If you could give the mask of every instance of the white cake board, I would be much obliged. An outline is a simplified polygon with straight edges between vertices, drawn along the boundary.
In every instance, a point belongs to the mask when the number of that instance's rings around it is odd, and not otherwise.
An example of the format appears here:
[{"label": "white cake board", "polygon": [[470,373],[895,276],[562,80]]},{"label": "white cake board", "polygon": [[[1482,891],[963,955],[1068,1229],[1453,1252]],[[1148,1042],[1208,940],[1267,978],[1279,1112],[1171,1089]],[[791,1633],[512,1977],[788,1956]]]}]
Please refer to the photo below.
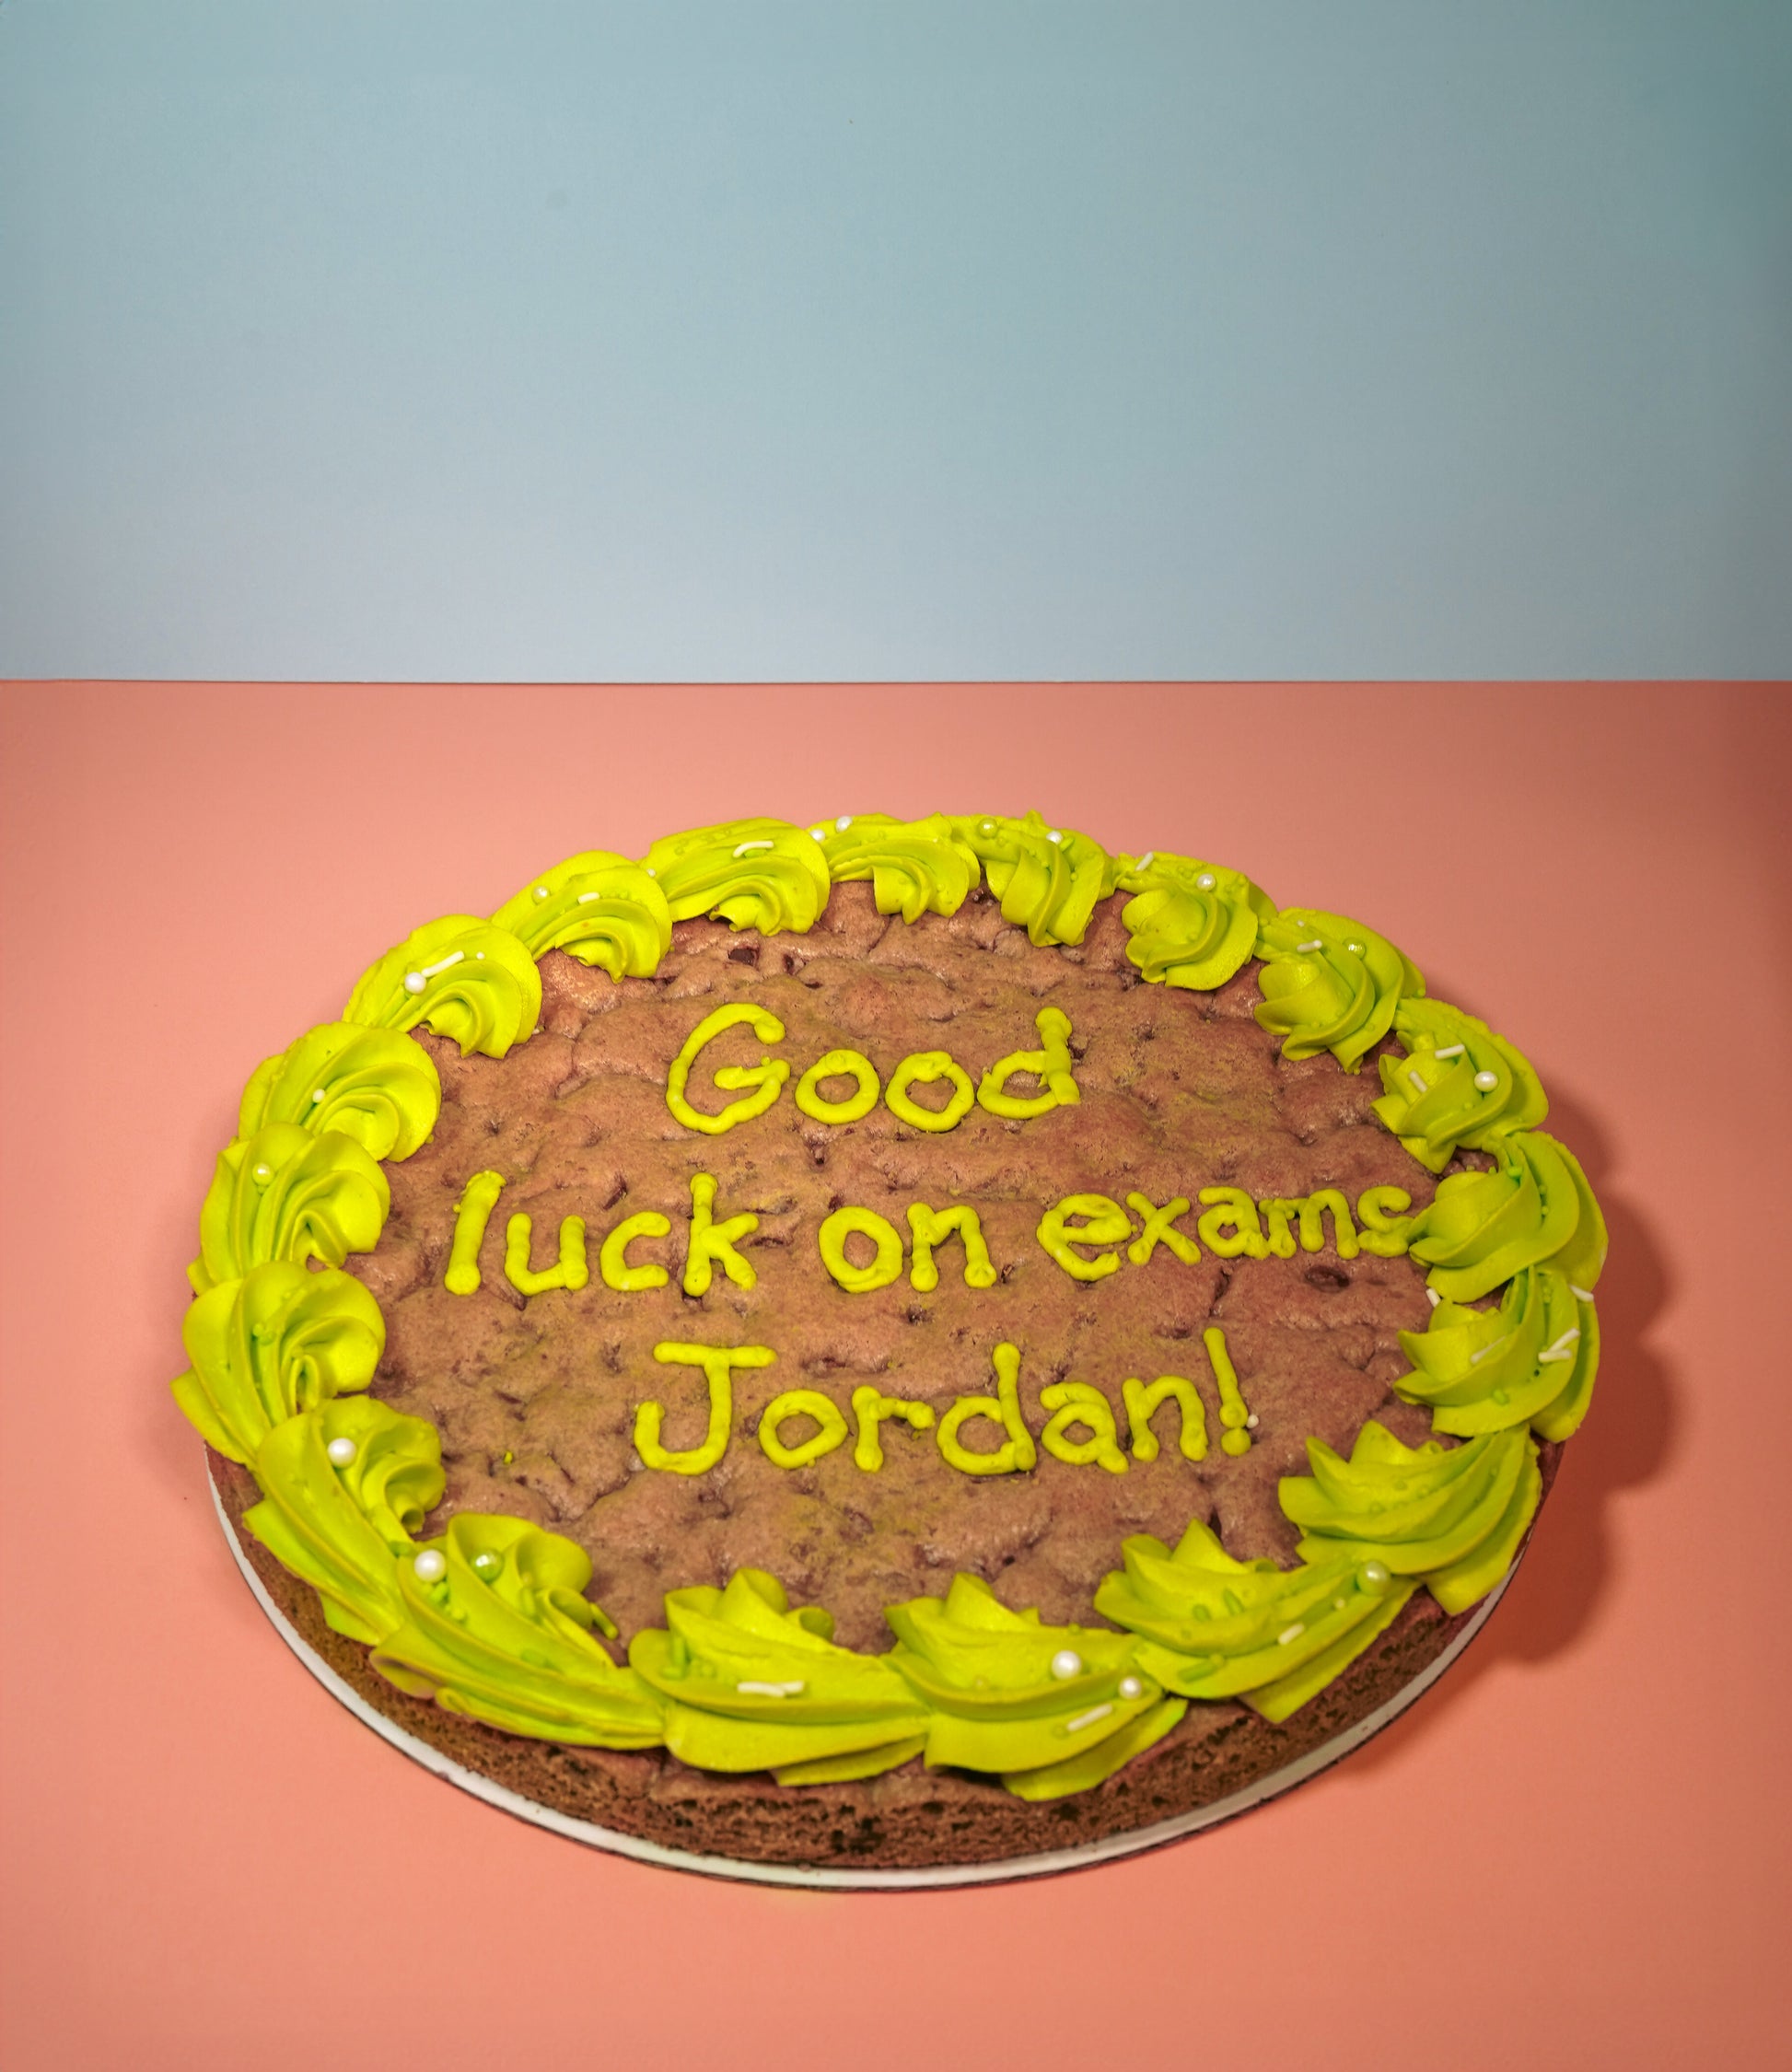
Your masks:
[{"label": "white cake board", "polygon": [[777,1886],[844,1891],[903,1891],[982,1885],[1084,1868],[1161,1846],[1236,1817],[1307,1781],[1368,1741],[1418,1698],[1448,1670],[1483,1626],[1504,1593],[1513,1571],[1479,1605],[1464,1628],[1429,1666],[1362,1721],[1286,1766],[1226,1798],[1155,1824],[1060,1850],[988,1863],[899,1868],[831,1868],[751,1862],[684,1851],[585,1822],[533,1801],[457,1763],[375,1709],[308,1644],[273,1601],[239,1542],[214,1483],[212,1495],[227,1545],[258,1602],[283,1639],[325,1689],[383,1739],[437,1776],[504,1811],[584,1845],[646,1863],[724,1879]]}]

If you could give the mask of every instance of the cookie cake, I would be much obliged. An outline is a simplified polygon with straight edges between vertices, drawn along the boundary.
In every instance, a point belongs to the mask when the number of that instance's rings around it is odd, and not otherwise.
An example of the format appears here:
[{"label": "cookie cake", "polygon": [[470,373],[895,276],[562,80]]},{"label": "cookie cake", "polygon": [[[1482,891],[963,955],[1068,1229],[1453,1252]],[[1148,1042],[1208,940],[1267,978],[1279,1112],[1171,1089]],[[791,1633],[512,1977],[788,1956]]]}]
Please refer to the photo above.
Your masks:
[{"label": "cookie cake", "polygon": [[258,1067],[203,1206],[177,1401],[207,1441],[218,1505],[257,1596],[306,1662],[379,1731],[459,1784],[564,1833],[657,1860],[789,1882],[931,1884],[1050,1869],[1163,1841],[1263,1799],[1365,1739],[1451,1660],[1502,1588],[1592,1390],[1603,1223],[1526,1059],[1476,1018],[1430,998],[1413,961],[1366,924],[1309,906],[1281,907],[1238,870],[1180,854],[1123,855],[1033,815],[741,821],[663,839],[639,860],[591,850],[527,882],[494,916],[434,920],[371,965],[341,1012]]}]

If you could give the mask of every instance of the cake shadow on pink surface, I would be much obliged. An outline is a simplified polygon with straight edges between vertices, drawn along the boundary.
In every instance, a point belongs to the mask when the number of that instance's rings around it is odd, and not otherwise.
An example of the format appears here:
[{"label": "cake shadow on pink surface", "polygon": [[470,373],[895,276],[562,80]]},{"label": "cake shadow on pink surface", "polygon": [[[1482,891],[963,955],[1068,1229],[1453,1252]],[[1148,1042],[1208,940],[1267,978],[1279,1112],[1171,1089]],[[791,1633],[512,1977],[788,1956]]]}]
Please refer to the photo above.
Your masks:
[{"label": "cake shadow on pink surface", "polygon": [[1612,1179],[1609,1135],[1590,1111],[1553,1091],[1547,1127],[1577,1151],[1598,1197],[1611,1235],[1608,1262],[1598,1286],[1601,1344],[1598,1385],[1586,1424],[1566,1446],[1556,1488],[1540,1516],[1527,1554],[1496,1613],[1449,1675],[1352,1761],[1353,1775],[1401,1761],[1412,1739],[1436,1731],[1445,1711],[1461,1703],[1483,1680],[1507,1666],[1533,1666],[1572,1651],[1590,1630],[1600,1608],[1623,1586],[1612,1546],[1614,1508],[1622,1496],[1660,1478],[1673,1460],[1681,1422],[1681,1379],[1647,1336],[1673,1292],[1663,1250],[1633,1202]]}]

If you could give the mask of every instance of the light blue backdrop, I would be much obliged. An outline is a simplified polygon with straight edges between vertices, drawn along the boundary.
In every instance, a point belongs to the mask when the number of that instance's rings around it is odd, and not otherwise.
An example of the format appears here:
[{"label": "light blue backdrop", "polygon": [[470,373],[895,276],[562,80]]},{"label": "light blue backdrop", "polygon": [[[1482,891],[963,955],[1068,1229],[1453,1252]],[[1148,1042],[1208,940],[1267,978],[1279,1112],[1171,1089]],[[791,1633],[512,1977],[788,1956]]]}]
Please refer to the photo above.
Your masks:
[{"label": "light blue backdrop", "polygon": [[6,0],[0,7],[0,672],[456,679],[1792,674],[1792,3],[1721,0],[1015,5],[1000,0],[671,3]]}]

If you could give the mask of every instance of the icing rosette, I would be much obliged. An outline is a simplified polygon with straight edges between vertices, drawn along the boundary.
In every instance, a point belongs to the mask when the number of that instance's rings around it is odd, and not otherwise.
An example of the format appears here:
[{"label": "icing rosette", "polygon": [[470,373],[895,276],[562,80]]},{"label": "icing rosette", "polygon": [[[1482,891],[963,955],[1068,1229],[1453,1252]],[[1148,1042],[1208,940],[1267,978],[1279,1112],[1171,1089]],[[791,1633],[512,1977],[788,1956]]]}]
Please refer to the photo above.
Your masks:
[{"label": "icing rosette", "polygon": [[1588,1405],[1598,1365],[1599,1337],[1594,1302],[1554,1266],[1528,1266],[1514,1276],[1496,1310],[1479,1310],[1444,1301],[1434,1309],[1425,1333],[1402,1333],[1399,1341],[1414,1370],[1393,1383],[1403,1399],[1431,1407],[1435,1429],[1462,1438],[1525,1424],[1550,1439],[1565,1438],[1579,1426]]},{"label": "icing rosette", "polygon": [[200,1216],[201,1256],[188,1270],[196,1293],[247,1275],[252,1267],[277,1260],[301,1265],[312,1257],[336,1268],[349,1253],[372,1251],[390,1208],[390,1188],[382,1170],[356,1141],[333,1130],[315,1135],[297,1124],[274,1121],[221,1152]]},{"label": "icing rosette", "polygon": [[259,1065],[246,1086],[240,1105],[239,1135],[247,1138],[269,1122],[292,1123],[315,1134],[332,1130],[352,1138],[375,1159],[408,1158],[430,1137],[441,1107],[440,1079],[433,1058],[411,1037],[394,1030],[341,1022],[315,1027],[280,1053]]},{"label": "icing rosette", "polygon": [[1118,883],[1124,859],[1111,856],[1092,838],[1074,831],[1050,828],[1035,810],[1018,820],[997,817],[954,817],[949,824],[982,863],[990,889],[999,900],[1004,919],[1025,929],[1035,947],[1081,944],[1097,902],[1111,893]]},{"label": "icing rosette", "polygon": [[463,1056],[473,1051],[496,1058],[535,1029],[541,1007],[541,982],[533,957],[511,931],[477,916],[449,915],[425,925],[383,956],[358,982],[342,1013],[343,1022],[403,1031],[421,1024],[458,1043]]},{"label": "icing rosette", "polygon": [[1377,1562],[1395,1577],[1414,1577],[1452,1615],[1467,1610],[1506,1576],[1542,1497],[1536,1442],[1522,1426],[1485,1434],[1447,1449],[1435,1439],[1411,1449],[1374,1419],[1361,1428],[1347,1462],[1316,1438],[1306,1441],[1311,1476],[1281,1478],[1278,1493],[1283,1512],[1304,1534],[1297,1549],[1303,1560],[1317,1564],[1346,1551],[1354,1560]]},{"label": "icing rosette", "polygon": [[[282,1564],[318,1590],[327,1624],[350,1638],[377,1643],[397,1631],[407,1614],[398,1578],[399,1554],[415,1550],[412,1537],[445,1487],[437,1433],[427,1421],[396,1413],[376,1399],[353,1394],[325,1403],[272,1429],[257,1451],[253,1468],[264,1499],[245,1513],[243,1523]],[[332,1459],[332,1444],[345,1459]]]},{"label": "icing rosette", "polygon": [[1123,1570],[1108,1574],[1095,1593],[1100,1613],[1141,1637],[1138,1661],[1172,1692],[1206,1701],[1237,1695],[1271,1721],[1282,1722],[1324,1687],[1393,1621],[1416,1585],[1348,1549],[1329,1550],[1319,1559],[1285,1571],[1267,1560],[1239,1561],[1228,1555],[1208,1525],[1192,1521],[1173,1553],[1150,1535],[1133,1536],[1123,1543]]},{"label": "icing rosette", "polygon": [[978,856],[945,816],[937,813],[922,820],[905,822],[879,814],[846,816],[811,827],[809,835],[820,844],[833,881],[871,880],[877,910],[913,925],[924,912],[954,914],[982,880]]},{"label": "icing rosette", "polygon": [[1442,1003],[1422,998],[1402,998],[1394,1013],[1393,1032],[1407,1048],[1405,1057],[1382,1056],[1379,1062],[1384,1094],[1373,1103],[1376,1113],[1409,1153],[1434,1173],[1441,1172],[1460,1145],[1487,1150],[1498,1137],[1535,1127],[1547,1114],[1547,1100],[1532,1068],[1518,1050],[1474,1018]]},{"label": "icing rosette", "polygon": [[592,1635],[594,1629],[614,1635],[613,1623],[583,1594],[591,1578],[590,1560],[575,1542],[515,1518],[465,1514],[451,1519],[444,1535],[396,1561],[396,1579],[405,1616],[372,1650],[373,1666],[401,1690],[504,1730],[569,1743],[623,1749],[657,1746],[662,1737],[659,1702],[634,1670],[617,1665]]},{"label": "icing rosette", "polygon": [[288,1262],[273,1260],[204,1292],[190,1306],[183,1321],[183,1339],[192,1365],[170,1387],[188,1418],[217,1451],[250,1466],[271,1429],[339,1394],[366,1389],[372,1378],[386,1340],[386,1324],[375,1298],[360,1282],[332,1267],[316,1272]]},{"label": "icing rosette", "polygon": [[583,852],[531,880],[493,916],[493,924],[512,933],[534,959],[556,949],[585,963],[603,969],[613,979],[651,976],[670,945],[672,918],[662,886],[642,865],[608,851]]},{"label": "icing rosette", "polygon": [[764,1571],[741,1567],[724,1589],[702,1587],[669,1591],[664,1598],[668,1629],[638,1632],[629,1647],[630,1665],[664,1703],[666,1745],[681,1761],[727,1773],[769,1769],[785,1784],[840,1781],[878,1775],[917,1753],[927,1721],[925,1710],[885,1658],[863,1655],[833,1644],[832,1616],[817,1606],[791,1610],[782,1584]]},{"label": "icing rosette", "polygon": [[1410,1254],[1431,1268],[1427,1283],[1438,1295],[1455,1302],[1473,1302],[1530,1266],[1547,1262],[1557,1267],[1575,1286],[1592,1291],[1603,1264],[1607,1244],[1604,1218],[1574,1154],[1544,1132],[1519,1132],[1493,1141],[1494,1169],[1452,1174],[1440,1182],[1431,1204],[1413,1216],[1407,1228]]},{"label": "icing rosette", "polygon": [[705,915],[721,915],[737,930],[751,927],[764,933],[809,930],[819,916],[832,889],[828,866],[820,845],[809,832],[775,819],[751,818],[666,837],[654,844],[645,860],[647,872],[658,881],[673,922]]},{"label": "icing rosette", "polygon": [[1154,853],[1121,872],[1119,887],[1134,893],[1122,912],[1129,934],[1128,959],[1148,981],[1193,990],[1214,990],[1228,982],[1252,955],[1261,925],[1275,919],[1275,902],[1243,874],[1197,859]]},{"label": "icing rosette", "polygon": [[1300,1060],[1329,1050],[1350,1073],[1359,1070],[1363,1057],[1389,1032],[1401,999],[1424,995],[1425,983],[1414,963],[1388,940],[1356,922],[1317,910],[1292,907],[1263,925],[1256,948],[1264,963],[1258,981],[1264,1000],[1253,1012],[1262,1027],[1284,1034],[1283,1056]]},{"label": "icing rosette", "polygon": [[943,1601],[926,1596],[888,1608],[885,1615],[899,1640],[889,1659],[929,1709],[924,1758],[930,1766],[946,1764],[1001,1774],[1007,1788],[1022,1798],[1042,1799],[1089,1787],[1170,1729],[1185,1708],[1136,1666],[1134,1637],[1096,1628],[1043,1625],[1037,1611],[1011,1612],[980,1578],[958,1573]]}]

